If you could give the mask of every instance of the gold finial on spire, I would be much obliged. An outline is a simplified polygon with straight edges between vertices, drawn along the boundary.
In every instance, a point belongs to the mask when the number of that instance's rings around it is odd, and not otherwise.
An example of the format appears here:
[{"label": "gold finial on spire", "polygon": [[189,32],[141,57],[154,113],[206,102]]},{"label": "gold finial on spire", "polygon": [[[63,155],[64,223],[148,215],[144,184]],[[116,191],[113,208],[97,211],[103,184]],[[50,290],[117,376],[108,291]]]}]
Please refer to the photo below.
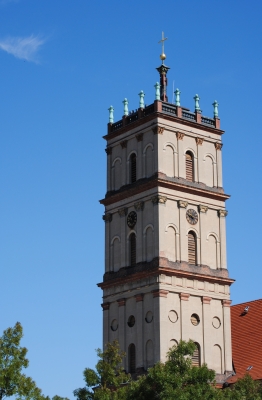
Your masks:
[{"label": "gold finial on spire", "polygon": [[163,65],[165,58],[166,60],[166,56],[164,52],[164,41],[168,39],[169,38],[164,38],[164,32],[162,32],[162,39],[157,43],[162,43],[162,54],[160,56],[161,61],[162,59],[162,63]]}]

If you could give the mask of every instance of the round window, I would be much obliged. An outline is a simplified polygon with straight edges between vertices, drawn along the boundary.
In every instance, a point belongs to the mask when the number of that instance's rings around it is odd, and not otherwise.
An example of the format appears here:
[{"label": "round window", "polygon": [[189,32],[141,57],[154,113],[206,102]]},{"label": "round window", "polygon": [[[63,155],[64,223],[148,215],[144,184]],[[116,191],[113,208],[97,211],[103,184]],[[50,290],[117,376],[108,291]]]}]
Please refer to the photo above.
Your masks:
[{"label": "round window", "polygon": [[116,331],[118,328],[118,324],[116,319],[114,319],[111,323],[111,329],[112,331]]},{"label": "round window", "polygon": [[128,319],[128,322],[127,323],[129,327],[133,327],[135,324],[135,318],[132,314]]},{"label": "round window", "polygon": [[169,320],[173,323],[177,322],[178,318],[178,316],[176,312],[177,311],[171,310],[170,309],[168,316]]},{"label": "round window", "polygon": [[151,323],[153,320],[153,315],[151,311],[148,311],[146,314],[145,320],[147,323]]},{"label": "round window", "polygon": [[200,320],[199,316],[196,314],[192,314],[191,317],[191,323],[195,326],[197,326],[199,324]]},{"label": "round window", "polygon": [[221,326],[221,322],[219,318],[218,317],[214,317],[212,321],[212,323],[213,327],[217,329]]}]

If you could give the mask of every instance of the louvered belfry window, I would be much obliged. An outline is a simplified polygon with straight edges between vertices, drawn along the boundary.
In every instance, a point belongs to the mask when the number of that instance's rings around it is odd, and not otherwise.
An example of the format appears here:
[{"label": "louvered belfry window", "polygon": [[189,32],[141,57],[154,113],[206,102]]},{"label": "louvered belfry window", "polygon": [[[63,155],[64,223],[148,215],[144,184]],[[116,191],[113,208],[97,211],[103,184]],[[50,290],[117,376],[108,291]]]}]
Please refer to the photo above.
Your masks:
[{"label": "louvered belfry window", "polygon": [[190,231],[188,234],[188,263],[194,265],[198,264],[197,263],[196,241],[196,237],[194,233],[195,232]]},{"label": "louvered belfry window", "polygon": [[198,343],[195,343],[196,347],[192,356],[192,366],[194,366],[199,367],[200,365],[200,347]]},{"label": "louvered belfry window", "polygon": [[131,183],[137,182],[136,181],[137,177],[136,164],[136,155],[134,152],[130,157],[130,176],[131,180],[130,178]]},{"label": "louvered belfry window", "polygon": [[194,172],[193,161],[193,157],[192,153],[188,152],[186,154],[186,179],[190,181],[194,181]]},{"label": "louvered belfry window", "polygon": [[130,344],[128,349],[129,363],[129,372],[132,373],[136,372],[136,351],[135,346],[134,344]]},{"label": "louvered belfry window", "polygon": [[134,266],[136,263],[136,237],[135,233],[132,233],[130,236],[130,262],[131,266]]}]

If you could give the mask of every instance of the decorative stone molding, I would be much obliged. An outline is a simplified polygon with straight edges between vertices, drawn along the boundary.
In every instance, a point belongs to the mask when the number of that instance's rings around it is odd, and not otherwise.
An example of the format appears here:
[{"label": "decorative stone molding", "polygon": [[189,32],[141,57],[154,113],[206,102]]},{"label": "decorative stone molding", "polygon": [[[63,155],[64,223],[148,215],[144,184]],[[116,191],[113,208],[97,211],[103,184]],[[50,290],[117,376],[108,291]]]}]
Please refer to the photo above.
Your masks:
[{"label": "decorative stone molding", "polygon": [[204,139],[196,137],[195,140],[196,140],[196,144],[198,145],[202,145],[204,140]]},{"label": "decorative stone molding", "polygon": [[163,134],[164,130],[164,127],[157,126],[153,128],[153,133],[156,134]]},{"label": "decorative stone molding", "polygon": [[218,142],[217,142],[213,145],[215,145],[216,150],[221,150],[223,146],[223,144]]},{"label": "decorative stone molding", "polygon": [[222,303],[223,307],[230,307],[230,306],[232,302],[231,300],[222,300]]},{"label": "decorative stone molding", "polygon": [[167,197],[165,196],[159,195],[155,195],[157,196],[153,196],[151,199],[151,200],[153,203],[154,204],[165,204],[167,200]]},{"label": "decorative stone molding", "polygon": [[198,207],[199,211],[199,212],[206,213],[208,209],[208,206],[202,205],[200,203]]},{"label": "decorative stone molding", "polygon": [[163,297],[167,298],[167,296],[169,292],[169,291],[162,289],[157,289],[152,291],[153,295],[153,298],[159,297]]},{"label": "decorative stone molding", "polygon": [[188,301],[190,296],[190,294],[186,293],[180,293],[180,299],[183,301]]},{"label": "decorative stone molding", "polygon": [[118,210],[118,215],[119,213],[120,217],[123,217],[127,215],[128,210],[129,209],[125,207],[123,208],[122,208]]},{"label": "decorative stone molding", "polygon": [[210,304],[210,303],[212,299],[213,298],[203,296],[202,299],[202,303],[205,304]]},{"label": "decorative stone molding", "polygon": [[188,204],[188,202],[187,201],[179,200],[178,203],[179,208],[187,208]]},{"label": "decorative stone molding", "polygon": [[176,132],[176,136],[178,140],[183,140],[184,136],[184,133],[178,132]]},{"label": "decorative stone molding", "polygon": [[111,222],[112,220],[112,214],[111,213],[107,213],[103,215],[102,218],[105,222]]},{"label": "decorative stone molding", "polygon": [[218,210],[218,216],[221,217],[226,217],[228,215],[228,211],[226,210]]},{"label": "decorative stone molding", "polygon": [[136,135],[136,138],[138,142],[142,141],[143,139],[143,133],[140,133]]},{"label": "decorative stone molding", "polygon": [[136,302],[140,302],[143,301],[144,295],[142,292],[141,294],[139,294],[135,295],[136,301]]},{"label": "decorative stone molding", "polygon": [[119,307],[127,305],[126,304],[126,299],[124,298],[117,300],[118,304]]},{"label": "decorative stone molding", "polygon": [[104,311],[105,311],[109,310],[110,304],[109,302],[105,303],[102,303],[101,306],[103,310]]},{"label": "decorative stone molding", "polygon": [[127,147],[127,140],[122,141],[120,142],[122,149]]},{"label": "decorative stone molding", "polygon": [[144,209],[144,201],[141,201],[136,203],[135,202],[134,207],[136,211],[140,211]]},{"label": "decorative stone molding", "polygon": [[111,155],[112,153],[112,147],[107,147],[105,150],[105,151],[107,155]]}]

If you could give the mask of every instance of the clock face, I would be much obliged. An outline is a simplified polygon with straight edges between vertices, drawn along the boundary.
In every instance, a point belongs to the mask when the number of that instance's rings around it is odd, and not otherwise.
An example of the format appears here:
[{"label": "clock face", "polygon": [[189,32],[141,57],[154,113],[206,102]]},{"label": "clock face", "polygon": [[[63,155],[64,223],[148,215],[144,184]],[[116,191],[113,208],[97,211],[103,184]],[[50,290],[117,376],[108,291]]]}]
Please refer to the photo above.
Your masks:
[{"label": "clock face", "polygon": [[130,227],[128,228],[132,228],[136,225],[137,219],[137,215],[135,211],[132,211],[128,214],[127,219],[127,225]]},{"label": "clock face", "polygon": [[192,209],[188,209],[186,213],[186,218],[187,220],[190,224],[195,225],[198,221],[198,215],[196,211]]}]

